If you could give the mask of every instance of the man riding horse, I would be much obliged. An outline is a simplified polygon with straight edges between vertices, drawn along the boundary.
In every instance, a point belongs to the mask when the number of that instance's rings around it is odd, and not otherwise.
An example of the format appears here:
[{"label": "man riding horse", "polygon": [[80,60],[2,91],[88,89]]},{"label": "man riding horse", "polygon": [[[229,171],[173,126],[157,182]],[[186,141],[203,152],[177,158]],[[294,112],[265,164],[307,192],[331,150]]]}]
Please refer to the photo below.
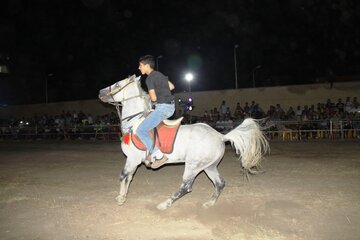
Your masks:
[{"label": "man riding horse", "polygon": [[[257,166],[269,148],[268,142],[256,120],[247,118],[239,125],[225,135],[218,132],[210,126],[204,123],[200,123],[177,126],[181,119],[169,124],[163,121],[158,128],[158,137],[155,143],[167,157],[159,160],[154,159],[151,165],[146,164],[145,146],[140,146],[135,136],[139,132],[138,127],[149,113],[149,117],[154,119],[152,125],[148,125],[144,131],[146,134],[160,122],[157,118],[163,119],[169,116],[174,112],[174,108],[170,91],[173,87],[162,74],[154,75],[156,81],[154,85],[151,75],[158,72],[152,70],[154,64],[141,59],[139,68],[143,73],[149,75],[147,81],[150,96],[144,92],[141,86],[140,77],[132,76],[100,90],[99,97],[102,101],[115,105],[118,111],[124,136],[121,145],[122,152],[126,155],[126,162],[120,176],[120,187],[119,194],[115,199],[120,206],[125,203],[130,184],[138,166],[144,163],[154,169],[161,164],[184,163],[185,166],[181,184],[177,191],[156,207],[160,210],[165,210],[174,204],[179,198],[192,191],[192,186],[195,179],[201,172],[205,172],[214,185],[214,192],[210,199],[204,203],[203,207],[207,208],[214,205],[225,185],[225,180],[221,177],[217,167],[225,154],[225,142],[230,141],[235,149],[245,173],[257,173],[253,168]],[[160,98],[159,90],[157,85],[161,80],[157,77],[162,77],[161,88],[166,90],[168,98]],[[156,150],[151,150],[154,144],[150,142],[146,148],[156,158]],[[155,111],[150,111],[151,105],[150,97],[157,102]],[[121,114],[118,108],[120,103],[122,107]],[[170,128],[172,134],[168,134]],[[155,135],[151,130],[150,134]]]},{"label": "man riding horse", "polygon": [[150,55],[145,55],[139,59],[139,69],[143,75],[147,74],[146,82],[148,93],[152,102],[155,106],[155,108],[138,127],[136,131],[138,137],[146,147],[146,160],[151,163],[151,168],[157,168],[163,165],[167,160],[167,158],[156,145],[153,140],[149,135],[149,131],[153,129],[164,120],[172,116],[175,110],[175,106],[174,97],[171,92],[175,87],[173,83],[169,81],[167,76],[164,76],[161,72],[154,70],[155,64],[154,57]]}]

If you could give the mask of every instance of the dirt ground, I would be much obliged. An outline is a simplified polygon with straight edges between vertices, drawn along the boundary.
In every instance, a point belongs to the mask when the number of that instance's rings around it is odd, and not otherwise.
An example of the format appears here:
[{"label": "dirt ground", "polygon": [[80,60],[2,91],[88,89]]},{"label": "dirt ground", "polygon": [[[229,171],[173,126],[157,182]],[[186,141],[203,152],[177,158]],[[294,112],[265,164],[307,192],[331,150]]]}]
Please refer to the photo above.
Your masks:
[{"label": "dirt ground", "polygon": [[216,205],[209,209],[203,209],[201,205],[210,198],[214,188],[203,172],[197,177],[191,193],[182,198],[166,211],[157,210],[156,205],[164,200],[177,190],[181,182],[183,165],[168,165],[156,171],[140,166],[133,179],[127,201],[123,206],[118,206],[114,200],[118,191],[118,176],[124,164],[119,142],[67,141],[55,142],[32,141],[34,142],[0,142],[0,239],[115,239],[119,240],[158,239],[215,239],[261,239],[324,239],[328,240],[360,239],[360,142],[333,141],[315,142],[271,142],[271,153],[262,163],[265,173],[251,177],[249,183],[244,182],[239,163],[233,150],[228,146],[223,160],[219,166],[219,170],[226,182],[226,186]]}]

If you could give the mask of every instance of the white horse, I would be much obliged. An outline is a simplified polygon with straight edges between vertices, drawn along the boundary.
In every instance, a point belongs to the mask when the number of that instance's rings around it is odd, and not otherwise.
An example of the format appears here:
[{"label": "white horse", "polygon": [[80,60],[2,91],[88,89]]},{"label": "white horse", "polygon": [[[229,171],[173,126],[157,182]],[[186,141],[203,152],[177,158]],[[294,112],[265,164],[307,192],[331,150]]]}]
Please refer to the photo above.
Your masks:
[{"label": "white horse", "polygon": [[[269,145],[258,124],[254,119],[247,118],[238,126],[227,134],[223,135],[208,125],[203,123],[198,123],[190,125],[181,125],[178,132],[174,145],[173,152],[165,155],[168,157],[167,163],[186,163],[181,185],[178,191],[156,207],[161,211],[169,207],[177,200],[192,190],[192,185],[196,177],[200,172],[204,171],[215,186],[215,191],[210,200],[202,205],[207,208],[214,205],[226,183],[218,172],[217,166],[223,157],[225,150],[225,142],[230,141],[238,154],[241,161],[241,167],[246,171],[252,172],[251,168],[258,166],[262,157],[269,149]],[[142,90],[139,78],[134,75],[99,91],[99,97],[102,101],[116,105],[121,122],[121,127],[123,134],[128,133],[132,129],[134,130],[145,117],[151,108],[151,104],[149,96]],[[122,142],[121,146],[124,153],[127,157],[124,168],[120,175],[120,191],[116,199],[119,205],[124,205],[131,180],[138,166],[146,159],[145,152],[136,148],[131,142],[127,144]],[[119,111],[119,102],[122,106],[122,112]]]}]

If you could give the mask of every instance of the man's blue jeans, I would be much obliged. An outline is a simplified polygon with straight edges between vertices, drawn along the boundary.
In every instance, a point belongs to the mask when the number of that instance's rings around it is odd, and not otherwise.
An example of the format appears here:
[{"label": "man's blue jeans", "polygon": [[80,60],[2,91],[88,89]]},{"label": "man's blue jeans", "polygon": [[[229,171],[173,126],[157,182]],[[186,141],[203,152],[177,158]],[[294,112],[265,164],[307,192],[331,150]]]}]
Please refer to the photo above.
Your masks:
[{"label": "man's blue jeans", "polygon": [[149,135],[149,131],[156,127],[160,122],[172,116],[175,111],[175,104],[156,104],[155,110],[149,114],[146,118],[138,127],[136,131],[136,133],[140,139],[141,141],[146,147],[149,153],[155,152],[159,149],[155,145],[153,151],[152,149],[153,145],[153,141]]}]

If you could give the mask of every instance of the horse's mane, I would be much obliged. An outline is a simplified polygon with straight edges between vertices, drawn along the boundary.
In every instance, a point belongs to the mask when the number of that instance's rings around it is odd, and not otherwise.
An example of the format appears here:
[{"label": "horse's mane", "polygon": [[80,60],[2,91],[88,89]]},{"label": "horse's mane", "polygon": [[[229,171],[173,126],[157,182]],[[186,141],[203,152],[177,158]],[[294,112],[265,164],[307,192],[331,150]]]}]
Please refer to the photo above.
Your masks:
[{"label": "horse's mane", "polygon": [[143,89],[141,86],[141,82],[139,81],[137,84],[137,86],[141,95],[143,96],[144,100],[144,112],[146,113],[150,112],[151,108],[151,102],[149,94],[145,91]]}]

